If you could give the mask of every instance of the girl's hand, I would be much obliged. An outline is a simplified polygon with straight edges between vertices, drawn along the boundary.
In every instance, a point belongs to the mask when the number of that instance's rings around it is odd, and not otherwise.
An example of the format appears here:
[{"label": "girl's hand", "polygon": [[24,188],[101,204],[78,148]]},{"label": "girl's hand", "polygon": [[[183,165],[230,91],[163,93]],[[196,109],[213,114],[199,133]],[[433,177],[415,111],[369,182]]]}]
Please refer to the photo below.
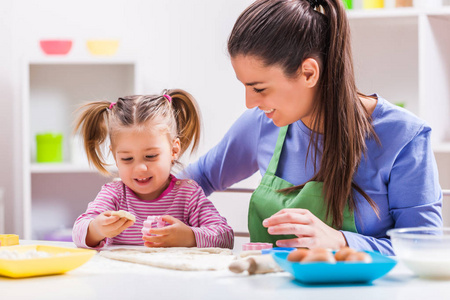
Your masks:
[{"label": "girl's hand", "polygon": [[127,218],[122,218],[118,216],[112,216],[110,211],[106,211],[97,216],[95,219],[90,222],[86,239],[86,244],[91,247],[95,247],[105,238],[111,238],[116,236],[135,223]]},{"label": "girl's hand", "polygon": [[280,247],[300,247],[315,248],[319,247],[335,249],[339,249],[347,245],[346,239],[341,232],[330,227],[323,222],[308,210],[306,209],[283,209],[263,221],[263,226],[269,229],[268,230],[269,234],[275,235],[292,234],[297,236],[298,238],[282,240],[277,240],[276,245]]},{"label": "girl's hand", "polygon": [[195,236],[191,228],[179,220],[169,215],[166,215],[161,218],[166,222],[171,225],[161,228],[150,228],[150,234],[155,234],[155,236],[143,236],[143,240],[145,241],[144,245],[148,247],[195,247],[196,243]]}]

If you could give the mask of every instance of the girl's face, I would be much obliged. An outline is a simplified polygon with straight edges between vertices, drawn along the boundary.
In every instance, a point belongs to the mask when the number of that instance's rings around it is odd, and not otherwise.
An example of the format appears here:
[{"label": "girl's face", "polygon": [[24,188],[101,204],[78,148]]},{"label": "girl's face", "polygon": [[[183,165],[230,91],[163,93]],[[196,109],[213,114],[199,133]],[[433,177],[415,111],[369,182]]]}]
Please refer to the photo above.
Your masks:
[{"label": "girl's face", "polygon": [[309,128],[311,124],[311,114],[317,79],[317,77],[314,82],[314,76],[318,76],[318,73],[303,71],[295,78],[290,78],[285,75],[282,68],[278,66],[264,66],[263,61],[256,57],[240,55],[230,58],[237,77],[245,86],[246,106],[250,109],[256,107],[264,111],[267,117],[273,120],[274,125],[281,127],[295,122],[301,119]]},{"label": "girl's face", "polygon": [[169,185],[169,177],[173,160],[177,159],[180,151],[180,144],[179,139],[170,142],[166,132],[154,126],[145,126],[146,130],[138,130],[134,127],[130,128],[124,128],[117,132],[114,137],[114,142],[111,148],[118,169],[119,175],[123,182],[140,198],[144,200],[152,200],[158,197]]}]

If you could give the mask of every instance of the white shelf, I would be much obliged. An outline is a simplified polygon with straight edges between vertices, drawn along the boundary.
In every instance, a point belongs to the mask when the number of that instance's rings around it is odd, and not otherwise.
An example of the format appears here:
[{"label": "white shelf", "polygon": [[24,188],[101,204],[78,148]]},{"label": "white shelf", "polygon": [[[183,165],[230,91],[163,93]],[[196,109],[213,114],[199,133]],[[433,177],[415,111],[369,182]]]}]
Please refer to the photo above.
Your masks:
[{"label": "white shelf", "polygon": [[351,10],[347,11],[348,19],[357,19],[380,18],[393,18],[412,17],[416,17],[423,12],[417,9],[413,8],[396,8],[394,9],[379,9],[365,10],[361,9],[355,10]]},{"label": "white shelf", "polygon": [[137,60],[126,57],[119,57],[115,56],[107,57],[87,57],[89,56],[83,57],[59,56],[41,56],[28,58],[26,60],[28,64],[58,64],[56,65],[65,64],[72,64],[81,65],[88,64],[99,65],[106,64],[104,65],[117,64],[127,64],[136,65]]},{"label": "white shelf", "polygon": [[402,8],[382,9],[378,9],[366,10],[362,9],[348,10],[347,14],[350,20],[355,19],[365,19],[388,18],[397,18],[414,17],[418,17],[422,15],[431,16],[450,16],[450,6],[444,6],[438,8],[418,9],[413,7],[409,8],[408,7]]},{"label": "white shelf", "polygon": [[[31,163],[31,173],[35,174],[54,173],[98,173],[97,169],[88,165],[83,165],[68,163]],[[113,166],[112,166],[107,168],[109,171],[114,172],[118,170]]]},{"label": "white shelf", "polygon": [[446,143],[443,143],[432,148],[435,153],[446,153],[450,154],[450,142]]},{"label": "white shelf", "polygon": [[31,173],[35,174],[46,173],[85,173],[96,172],[96,170],[89,167],[90,166],[77,165],[69,163],[32,163],[31,166]]},{"label": "white shelf", "polygon": [[[85,211],[88,203],[94,199],[103,184],[112,179],[103,176],[93,167],[89,166],[85,158],[84,152],[72,134],[76,109],[86,102],[102,99],[114,100],[121,96],[141,93],[140,80],[141,76],[136,59],[117,57],[97,57],[43,56],[27,58],[23,63],[23,89],[21,121],[22,133],[22,165],[23,179],[20,183],[23,191],[23,226],[25,239],[39,239],[62,226],[70,228],[78,215]],[[42,132],[61,132],[63,136],[63,163],[36,163],[36,146],[35,135]],[[111,166],[110,170],[115,173],[117,167]]]}]

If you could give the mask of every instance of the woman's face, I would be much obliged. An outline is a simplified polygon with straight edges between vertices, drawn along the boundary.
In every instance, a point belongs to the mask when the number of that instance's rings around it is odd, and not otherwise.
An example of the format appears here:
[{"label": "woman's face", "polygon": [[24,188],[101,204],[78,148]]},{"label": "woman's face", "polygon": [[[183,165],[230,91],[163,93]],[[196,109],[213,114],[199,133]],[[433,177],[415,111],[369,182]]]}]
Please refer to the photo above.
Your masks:
[{"label": "woman's face", "polygon": [[255,56],[249,56],[239,55],[230,59],[237,77],[244,85],[246,92],[246,106],[250,109],[256,107],[264,111],[267,117],[273,120],[275,125],[281,127],[302,120],[306,126],[310,127],[312,106],[315,90],[315,84],[311,88],[311,82],[308,81],[308,77],[303,71],[295,78],[287,77],[284,73],[282,68],[276,65],[272,66],[264,66],[263,61]]}]

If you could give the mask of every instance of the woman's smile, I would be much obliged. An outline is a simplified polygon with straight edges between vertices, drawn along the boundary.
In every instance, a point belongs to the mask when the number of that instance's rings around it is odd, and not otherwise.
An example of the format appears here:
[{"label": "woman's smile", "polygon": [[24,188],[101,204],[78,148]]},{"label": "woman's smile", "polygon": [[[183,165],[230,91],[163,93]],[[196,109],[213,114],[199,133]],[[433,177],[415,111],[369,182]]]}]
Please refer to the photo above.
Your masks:
[{"label": "woman's smile", "polygon": [[264,113],[268,114],[272,113],[275,109],[270,109],[266,110],[262,109],[264,112]]}]

